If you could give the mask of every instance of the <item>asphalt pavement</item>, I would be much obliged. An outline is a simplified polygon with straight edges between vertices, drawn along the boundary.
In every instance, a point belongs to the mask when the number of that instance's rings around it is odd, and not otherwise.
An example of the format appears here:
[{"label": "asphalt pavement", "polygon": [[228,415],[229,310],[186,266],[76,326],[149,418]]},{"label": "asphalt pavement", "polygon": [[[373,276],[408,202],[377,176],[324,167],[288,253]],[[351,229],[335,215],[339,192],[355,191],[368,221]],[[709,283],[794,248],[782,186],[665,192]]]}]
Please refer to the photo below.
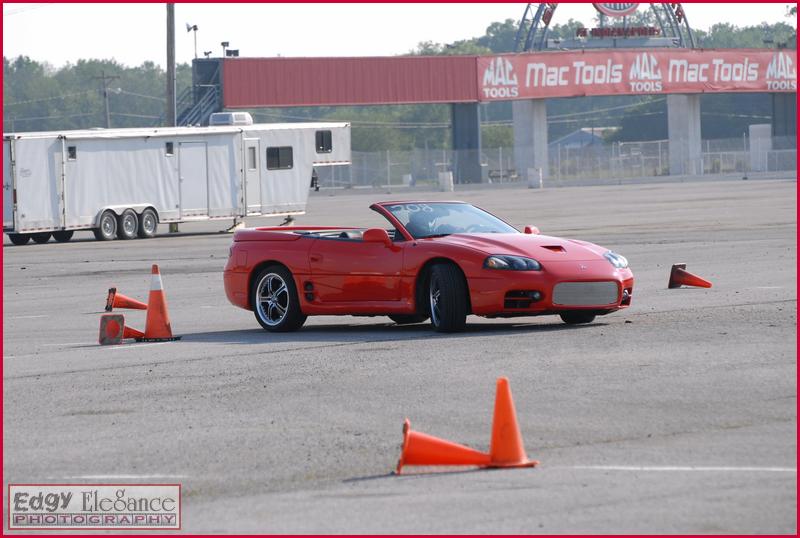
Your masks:
[{"label": "asphalt pavement", "polygon": [[[382,226],[382,217],[368,210],[370,202],[391,199],[461,199],[481,206],[519,227],[533,223],[545,234],[584,239],[610,248],[628,257],[636,279],[632,307],[585,326],[567,326],[555,317],[490,320],[471,316],[465,333],[441,336],[425,325],[396,326],[386,317],[312,317],[297,333],[271,334],[261,330],[252,314],[227,303],[221,277],[231,241],[226,221],[181,225],[181,232],[148,240],[97,242],[84,231],[68,243],[13,247],[3,238],[3,482],[180,482],[183,486],[183,527],[192,532],[610,532],[795,533],[797,519],[796,180],[731,181],[533,189],[515,188],[438,193],[315,192],[298,224]],[[515,470],[409,469],[409,475],[392,475],[400,451],[402,422],[407,416],[415,429],[486,451],[489,446],[495,379],[509,377],[528,455],[543,462],[539,468]],[[96,341],[108,287],[146,301],[152,262],[160,265],[173,328],[182,341],[102,347]],[[666,289],[670,266],[678,262],[715,285],[710,289]],[[144,328],[144,312],[124,311],[129,325]],[[247,225],[274,224],[274,219],[248,219]]]}]

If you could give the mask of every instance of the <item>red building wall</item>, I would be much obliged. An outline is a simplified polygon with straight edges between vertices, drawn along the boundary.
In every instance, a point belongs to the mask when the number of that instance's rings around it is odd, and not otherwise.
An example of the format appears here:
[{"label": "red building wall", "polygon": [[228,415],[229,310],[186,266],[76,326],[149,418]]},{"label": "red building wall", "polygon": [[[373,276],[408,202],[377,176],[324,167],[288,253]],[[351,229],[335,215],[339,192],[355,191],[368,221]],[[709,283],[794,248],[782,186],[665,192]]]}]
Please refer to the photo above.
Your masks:
[{"label": "red building wall", "polygon": [[223,65],[223,104],[225,108],[245,108],[263,106],[295,106],[478,102],[478,81],[476,56],[409,57],[296,58],[245,58],[225,59]]}]

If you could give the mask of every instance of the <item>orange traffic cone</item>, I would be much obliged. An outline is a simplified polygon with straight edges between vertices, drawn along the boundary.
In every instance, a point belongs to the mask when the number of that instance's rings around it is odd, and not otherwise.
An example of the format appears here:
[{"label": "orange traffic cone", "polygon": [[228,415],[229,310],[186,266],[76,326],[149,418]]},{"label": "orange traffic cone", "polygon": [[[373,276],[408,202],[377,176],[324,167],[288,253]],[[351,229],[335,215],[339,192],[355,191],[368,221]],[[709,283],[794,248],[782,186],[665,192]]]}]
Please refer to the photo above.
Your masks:
[{"label": "orange traffic cone", "polygon": [[120,314],[105,314],[101,316],[99,343],[102,345],[109,345],[120,344],[125,339],[133,339],[143,337],[144,333],[130,327],[125,326],[124,316]]},{"label": "orange traffic cone", "polygon": [[668,287],[669,289],[680,288],[682,285],[706,288],[712,288],[712,283],[686,271],[686,263],[681,263],[672,265]]},{"label": "orange traffic cone", "polygon": [[465,446],[422,433],[411,430],[410,421],[406,419],[403,426],[403,434],[404,438],[401,456],[397,463],[396,473],[401,474],[404,465],[457,465],[486,466],[490,464],[490,455]]},{"label": "orange traffic cone", "polygon": [[139,339],[144,337],[144,333],[131,327],[125,326],[124,327],[122,339]]},{"label": "orange traffic cone", "polygon": [[108,293],[105,311],[110,312],[115,308],[137,309],[145,310],[148,308],[146,304],[118,293],[116,288],[109,288]]},{"label": "orange traffic cone", "polygon": [[151,285],[148,299],[146,325],[143,337],[136,338],[139,341],[168,341],[179,340],[181,337],[174,337],[172,333],[162,281],[158,266],[154,264],[151,271]]},{"label": "orange traffic cone", "polygon": [[489,467],[532,467],[537,465],[539,461],[527,459],[518,423],[508,380],[505,376],[497,379],[497,387],[491,438]]}]

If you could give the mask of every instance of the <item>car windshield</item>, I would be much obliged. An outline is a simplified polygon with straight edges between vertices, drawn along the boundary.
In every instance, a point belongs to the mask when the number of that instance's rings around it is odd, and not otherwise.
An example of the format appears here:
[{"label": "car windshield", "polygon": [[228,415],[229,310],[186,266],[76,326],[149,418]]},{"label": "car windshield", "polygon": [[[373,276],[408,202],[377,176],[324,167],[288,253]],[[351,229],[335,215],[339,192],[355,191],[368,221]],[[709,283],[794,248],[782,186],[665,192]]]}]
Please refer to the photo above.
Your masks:
[{"label": "car windshield", "polygon": [[403,203],[391,204],[384,206],[393,216],[397,218],[410,234],[416,239],[460,233],[519,233],[516,229],[490,214],[469,204],[463,203],[437,203]]}]

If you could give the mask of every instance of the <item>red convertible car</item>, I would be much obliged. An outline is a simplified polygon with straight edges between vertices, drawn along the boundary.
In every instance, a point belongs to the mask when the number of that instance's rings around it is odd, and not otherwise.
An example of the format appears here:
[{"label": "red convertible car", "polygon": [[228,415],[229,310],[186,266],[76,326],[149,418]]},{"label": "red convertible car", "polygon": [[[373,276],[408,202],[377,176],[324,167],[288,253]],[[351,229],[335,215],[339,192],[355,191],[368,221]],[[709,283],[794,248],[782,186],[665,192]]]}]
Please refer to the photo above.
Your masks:
[{"label": "red convertible car", "polygon": [[264,329],[277,332],[292,331],[301,327],[309,315],[386,315],[399,324],[420,323],[429,318],[435,331],[452,332],[464,329],[468,313],[489,318],[558,314],[568,324],[590,323],[594,318],[630,306],[634,279],[625,257],[588,242],[539,235],[535,227],[526,227],[524,234],[488,212],[463,202],[416,202],[401,201],[376,203],[369,207],[387,219],[389,228],[279,227],[237,230],[224,273],[225,294],[234,305],[250,310]]}]

